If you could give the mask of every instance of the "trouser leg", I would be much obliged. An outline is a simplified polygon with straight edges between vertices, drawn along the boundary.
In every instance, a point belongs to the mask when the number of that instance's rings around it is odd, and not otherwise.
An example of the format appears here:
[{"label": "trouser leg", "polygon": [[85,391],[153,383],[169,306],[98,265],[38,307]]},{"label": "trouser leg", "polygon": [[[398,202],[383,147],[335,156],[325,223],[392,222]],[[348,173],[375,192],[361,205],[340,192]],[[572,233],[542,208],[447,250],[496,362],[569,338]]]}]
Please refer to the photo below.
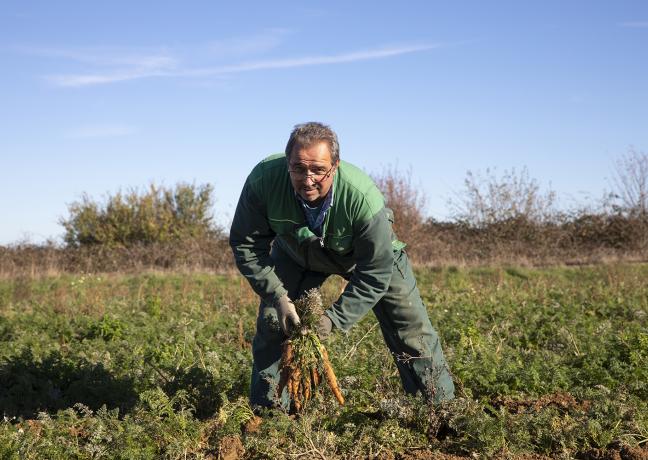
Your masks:
[{"label": "trouser leg", "polygon": [[[287,411],[290,405],[290,401],[286,390],[278,397],[276,393],[279,379],[279,367],[282,351],[282,344],[287,338],[279,326],[276,310],[270,305],[261,302],[256,324],[256,331],[252,345],[253,363],[251,381],[250,401],[252,406],[273,407],[282,407]],[[271,256],[275,265],[275,271],[288,291],[289,297],[294,300],[298,298],[306,291],[312,288],[321,286],[327,275],[306,270],[295,263],[281,250],[274,245]]]},{"label": "trouser leg", "polygon": [[405,252],[401,251],[395,258],[393,274],[388,291],[373,309],[379,323],[385,340],[395,360],[405,392],[411,394],[420,391],[435,402],[452,399],[454,395],[454,385],[441,346],[438,335],[431,323],[426,309],[422,301],[411,266]]}]

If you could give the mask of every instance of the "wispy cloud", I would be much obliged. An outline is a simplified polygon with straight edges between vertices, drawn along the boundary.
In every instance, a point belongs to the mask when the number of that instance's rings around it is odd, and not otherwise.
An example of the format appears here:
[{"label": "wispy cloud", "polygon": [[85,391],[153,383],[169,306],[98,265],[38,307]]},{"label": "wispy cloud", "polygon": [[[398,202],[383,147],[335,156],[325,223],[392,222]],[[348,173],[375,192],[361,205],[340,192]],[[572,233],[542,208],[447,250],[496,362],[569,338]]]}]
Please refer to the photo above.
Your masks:
[{"label": "wispy cloud", "polygon": [[648,28],[648,21],[629,21],[627,22],[623,22],[619,23],[619,26],[626,28]]},{"label": "wispy cloud", "polygon": [[152,77],[169,75],[173,69],[177,68],[177,60],[171,59],[149,57],[133,64],[130,68],[119,70],[111,70],[103,72],[88,74],[62,75],[45,77],[45,78],[57,86],[70,87],[76,87],[94,85],[105,84]]},{"label": "wispy cloud", "polygon": [[185,78],[206,77],[254,71],[303,67],[319,65],[330,65],[380,59],[430,50],[441,46],[437,44],[422,44],[380,48],[330,55],[253,61],[237,64],[212,67],[180,68],[175,65],[176,61],[166,62],[153,62],[153,65],[139,65],[134,68],[118,71],[50,76],[49,81],[58,86],[71,87],[77,87],[113,83],[146,78],[165,77]]},{"label": "wispy cloud", "polygon": [[75,47],[71,48],[57,47],[27,46],[9,46],[12,51],[23,54],[37,56],[52,59],[61,59],[99,67],[132,66],[144,66],[163,63],[168,65],[177,63],[170,50],[162,48],[130,48],[126,49],[118,47]]},{"label": "wispy cloud", "polygon": [[220,67],[189,70],[182,73],[187,76],[200,76],[270,69],[289,68],[331,64],[337,64],[384,58],[428,50],[438,47],[440,45],[414,45],[416,46],[392,47],[346,53],[328,56],[318,56],[294,58],[260,61]]},{"label": "wispy cloud", "polygon": [[136,129],[130,126],[119,124],[92,124],[78,127],[66,133],[66,137],[70,139],[85,139],[108,138],[123,137],[135,133]]},{"label": "wispy cloud", "polygon": [[197,55],[204,59],[217,59],[234,56],[239,57],[267,51],[277,47],[292,33],[289,29],[281,28],[269,28],[258,33],[244,36],[238,36],[209,41],[205,43],[180,46],[138,47],[95,46],[77,47],[66,47],[22,45],[7,46],[6,49],[18,53],[54,59],[63,59],[98,66],[127,66],[136,65],[145,60],[176,60],[175,56],[191,57]]}]

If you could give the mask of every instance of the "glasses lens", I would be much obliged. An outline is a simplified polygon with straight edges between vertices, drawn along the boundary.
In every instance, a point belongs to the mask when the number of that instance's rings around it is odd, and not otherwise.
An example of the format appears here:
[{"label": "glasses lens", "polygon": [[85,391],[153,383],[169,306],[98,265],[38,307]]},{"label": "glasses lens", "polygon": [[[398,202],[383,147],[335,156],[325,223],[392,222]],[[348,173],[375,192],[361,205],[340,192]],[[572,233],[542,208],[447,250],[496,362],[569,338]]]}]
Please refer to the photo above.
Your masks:
[{"label": "glasses lens", "polygon": [[306,169],[300,167],[296,167],[288,171],[295,179],[300,180],[304,180],[309,177],[314,182],[320,182],[329,174],[333,167],[325,171],[320,170],[314,172],[310,172]]}]

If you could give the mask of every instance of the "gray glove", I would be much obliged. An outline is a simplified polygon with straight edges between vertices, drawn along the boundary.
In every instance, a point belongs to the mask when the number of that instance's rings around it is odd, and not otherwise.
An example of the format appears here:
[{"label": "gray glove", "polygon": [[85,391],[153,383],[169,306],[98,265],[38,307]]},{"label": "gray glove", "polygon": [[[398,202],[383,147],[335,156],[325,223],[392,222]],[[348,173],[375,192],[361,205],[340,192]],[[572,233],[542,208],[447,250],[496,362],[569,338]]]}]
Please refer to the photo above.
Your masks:
[{"label": "gray glove", "polygon": [[332,330],[333,324],[331,320],[327,315],[323,314],[320,319],[317,325],[317,333],[320,338],[324,340],[328,338]]},{"label": "gray glove", "polygon": [[277,312],[279,324],[284,334],[289,335],[294,329],[298,329],[301,325],[300,320],[293,303],[287,295],[284,295],[276,301],[274,305]]}]

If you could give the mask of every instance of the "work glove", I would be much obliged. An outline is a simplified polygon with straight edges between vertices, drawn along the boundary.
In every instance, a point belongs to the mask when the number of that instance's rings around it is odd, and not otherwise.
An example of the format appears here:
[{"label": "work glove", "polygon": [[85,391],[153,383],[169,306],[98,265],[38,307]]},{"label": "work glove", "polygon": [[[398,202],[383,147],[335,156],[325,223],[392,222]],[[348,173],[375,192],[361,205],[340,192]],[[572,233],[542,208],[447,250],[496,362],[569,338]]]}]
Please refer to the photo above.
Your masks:
[{"label": "work glove", "polygon": [[294,329],[298,329],[301,325],[300,319],[293,303],[287,295],[284,295],[276,301],[274,305],[277,312],[278,320],[281,328],[285,335],[289,336]]},{"label": "work glove", "polygon": [[316,327],[317,331],[316,331],[320,339],[326,340],[330,334],[332,330],[333,324],[331,320],[327,315],[323,314],[320,318],[318,323]]}]

